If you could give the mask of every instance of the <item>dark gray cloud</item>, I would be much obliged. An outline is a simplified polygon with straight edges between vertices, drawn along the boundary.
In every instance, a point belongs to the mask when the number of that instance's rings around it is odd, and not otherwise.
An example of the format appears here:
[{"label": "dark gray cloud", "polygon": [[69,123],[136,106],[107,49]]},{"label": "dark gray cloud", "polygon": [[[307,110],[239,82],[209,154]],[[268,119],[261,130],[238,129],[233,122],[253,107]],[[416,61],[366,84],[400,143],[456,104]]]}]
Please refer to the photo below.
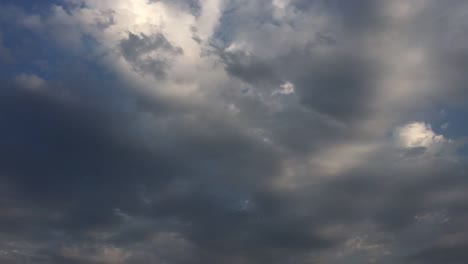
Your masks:
[{"label": "dark gray cloud", "polygon": [[179,47],[173,46],[166,38],[163,34],[159,33],[152,36],[147,36],[143,34],[139,36],[129,32],[128,34],[128,38],[121,41],[120,46],[123,56],[128,62],[132,64],[135,69],[144,73],[152,75],[159,79],[164,78],[166,74],[166,68],[170,66],[166,53],[172,56],[182,54],[183,50]]},{"label": "dark gray cloud", "polygon": [[[266,247],[265,243],[273,243],[269,247],[280,248],[288,237],[297,237],[299,243],[306,247],[322,247],[326,242],[303,234],[298,230],[278,230],[273,226],[257,233],[260,222],[253,219],[246,207],[247,200],[263,187],[267,180],[276,177],[276,157],[268,149],[233,131],[216,120],[185,124],[175,120],[170,123],[172,136],[162,131],[149,131],[152,146],[148,148],[143,145],[148,143],[126,138],[126,132],[133,134],[133,128],[129,131],[121,125],[133,123],[134,113],[128,114],[107,113],[106,107],[72,101],[56,96],[51,92],[21,90],[18,86],[2,89],[2,121],[3,125],[2,178],[13,192],[7,199],[15,201],[6,208],[13,211],[25,210],[32,216],[16,213],[4,218],[4,231],[10,233],[24,232],[24,225],[34,222],[27,232],[25,237],[51,238],[54,230],[76,236],[84,232],[118,226],[121,220],[115,209],[130,215],[145,216],[154,221],[174,218],[178,221],[190,223],[190,229],[181,231],[189,239],[206,250],[216,250],[221,245],[212,241],[234,239],[229,243],[232,251],[250,250],[246,243],[254,243]],[[148,230],[128,233],[121,243],[127,243],[133,239],[146,239]],[[244,227],[253,231],[236,238],[238,230]],[[42,208],[37,214],[33,211],[34,207]]]},{"label": "dark gray cloud", "polygon": [[442,246],[436,247],[438,246],[428,248],[414,255],[409,258],[412,263],[455,263],[453,264],[463,263],[467,259],[466,248],[466,243],[465,245],[447,246]]},{"label": "dark gray cloud", "polygon": [[[332,28],[317,32],[304,46],[286,48],[283,53],[279,53],[266,57],[259,56],[254,52],[232,51],[228,48],[221,52],[221,57],[229,74],[252,84],[264,84],[259,86],[271,90],[275,89],[283,82],[290,81],[295,84],[298,97],[303,105],[321,113],[346,122],[352,119],[361,118],[370,111],[370,104],[381,76],[380,62],[367,52],[368,47],[365,41],[366,36],[383,27],[371,23],[372,19],[381,22],[379,5],[374,1],[359,1],[347,4],[335,2],[322,3],[318,1],[293,2],[291,5],[300,13],[306,13],[312,8],[330,14],[335,24]],[[243,11],[237,11],[233,10],[220,25],[220,31],[228,30],[229,34],[239,34],[238,30],[254,30],[253,28],[267,26],[278,27],[273,20],[263,19],[235,24],[238,28],[229,23],[228,18],[243,15]],[[259,14],[260,17],[274,17],[271,6],[265,14]],[[260,46],[269,44],[258,40]],[[292,28],[299,27],[293,23]],[[372,27],[377,28],[372,30],[366,30]]]},{"label": "dark gray cloud", "polygon": [[356,55],[354,50],[353,52],[346,51],[342,52],[339,48],[333,55],[322,56],[313,54],[302,53],[294,54],[292,58],[284,63],[284,65],[291,65],[294,61],[299,63],[301,57],[305,63],[297,66],[306,70],[301,74],[291,73],[296,84],[301,101],[306,106],[337,118],[341,120],[347,120],[355,118],[360,118],[370,110],[368,104],[374,90],[379,73],[378,68],[378,64],[367,58],[361,54]]},{"label": "dark gray cloud", "polygon": [[328,13],[335,17],[342,26],[352,34],[368,34],[372,30],[382,26],[382,11],[384,5],[382,5],[381,1],[363,0],[357,0],[350,2],[345,2],[334,0],[330,1],[316,0],[311,1],[303,0],[293,0],[290,4],[300,12],[307,12],[314,9],[323,9]]},{"label": "dark gray cloud", "polygon": [[[341,233],[338,238],[322,234],[327,227],[342,225],[352,228],[368,221],[377,224],[383,231],[403,237],[411,227],[419,225],[414,216],[433,210],[446,210],[448,217],[465,217],[447,204],[431,205],[426,201],[437,192],[448,192],[465,184],[462,168],[448,164],[436,164],[440,169],[417,168],[412,172],[405,169],[387,168],[380,166],[317,182],[317,187],[306,187],[284,192],[273,191],[269,185],[278,172],[279,153],[223,126],[221,120],[208,118],[186,123],[176,118],[170,126],[171,136],[156,129],[151,132],[150,142],[129,138],[136,130],[121,125],[139,126],[131,120],[136,112],[118,114],[106,106],[101,106],[74,101],[47,92],[22,90],[18,86],[2,90],[2,180],[8,191],[4,192],[2,224],[4,235],[29,241],[46,241],[45,253],[35,249],[25,259],[55,263],[108,263],[98,259],[104,247],[113,247],[133,253],[128,262],[143,263],[156,260],[154,255],[141,256],[142,244],[151,242],[157,234],[166,232],[180,234],[191,249],[189,256],[163,255],[166,260],[178,263],[195,263],[219,260],[274,263],[295,262],[307,263],[308,254],[340,246],[353,236],[351,231]],[[149,110],[142,103],[138,111],[149,111],[159,117],[167,115],[167,109]],[[173,118],[184,111],[171,108]],[[100,232],[109,233],[108,237],[97,238]],[[26,250],[19,242],[15,248]],[[69,252],[81,254],[79,258]],[[60,245],[55,251],[52,245]],[[182,245],[175,244],[173,250]]]},{"label": "dark gray cloud", "polygon": [[223,60],[226,65],[226,71],[230,74],[239,78],[246,82],[254,84],[258,84],[265,83],[270,85],[274,85],[279,83],[281,78],[276,71],[276,69],[267,61],[261,61],[263,59],[240,52],[234,53],[227,53],[221,54]]}]

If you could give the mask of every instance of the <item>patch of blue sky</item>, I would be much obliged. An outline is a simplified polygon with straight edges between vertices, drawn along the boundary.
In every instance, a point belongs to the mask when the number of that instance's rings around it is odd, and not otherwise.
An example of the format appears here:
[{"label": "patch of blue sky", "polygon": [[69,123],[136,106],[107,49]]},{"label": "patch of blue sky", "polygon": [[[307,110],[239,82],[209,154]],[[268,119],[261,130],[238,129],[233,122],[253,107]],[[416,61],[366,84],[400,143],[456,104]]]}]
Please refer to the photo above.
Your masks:
[{"label": "patch of blue sky", "polygon": [[2,0],[0,4],[0,5],[7,6],[14,6],[19,7],[26,11],[35,11],[37,14],[37,11],[42,11],[49,10],[51,5],[59,3],[65,1],[63,0]]},{"label": "patch of blue sky", "polygon": [[79,70],[88,76],[100,79],[104,79],[113,78],[112,74],[98,63],[94,56],[93,51],[96,44],[95,40],[86,36],[82,36],[82,49],[75,52],[65,51],[48,32],[36,32],[3,20],[0,24],[0,30],[2,38],[2,46],[8,50],[11,59],[8,61],[0,62],[0,78],[4,79],[24,73],[37,75],[45,79],[54,79],[58,76],[66,76],[69,69]]}]

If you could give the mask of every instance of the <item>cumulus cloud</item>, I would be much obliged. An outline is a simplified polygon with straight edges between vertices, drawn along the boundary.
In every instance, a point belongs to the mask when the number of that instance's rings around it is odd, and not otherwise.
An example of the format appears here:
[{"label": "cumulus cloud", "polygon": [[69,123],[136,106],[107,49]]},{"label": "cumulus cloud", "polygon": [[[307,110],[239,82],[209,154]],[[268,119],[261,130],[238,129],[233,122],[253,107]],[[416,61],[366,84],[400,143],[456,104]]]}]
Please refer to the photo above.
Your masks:
[{"label": "cumulus cloud", "polygon": [[395,131],[395,135],[397,139],[399,146],[406,148],[414,148],[419,147],[430,148],[435,144],[447,142],[443,135],[438,135],[434,132],[429,124],[421,122],[413,122],[401,127],[398,127]]}]

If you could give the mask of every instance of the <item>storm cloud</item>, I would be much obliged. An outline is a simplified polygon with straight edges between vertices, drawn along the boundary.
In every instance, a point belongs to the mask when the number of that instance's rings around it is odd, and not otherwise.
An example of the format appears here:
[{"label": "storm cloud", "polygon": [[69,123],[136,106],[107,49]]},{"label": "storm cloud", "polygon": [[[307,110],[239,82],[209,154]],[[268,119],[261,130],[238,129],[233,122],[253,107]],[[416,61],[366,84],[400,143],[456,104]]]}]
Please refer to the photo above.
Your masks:
[{"label": "storm cloud", "polygon": [[218,0],[196,1],[97,0],[31,1],[5,1],[0,7],[0,259],[1,263],[108,264],[290,263],[403,263],[466,263],[468,239],[468,166],[466,152],[468,129],[462,120],[466,112],[468,82],[464,73],[467,63],[468,5],[462,1],[404,0],[386,1]]}]

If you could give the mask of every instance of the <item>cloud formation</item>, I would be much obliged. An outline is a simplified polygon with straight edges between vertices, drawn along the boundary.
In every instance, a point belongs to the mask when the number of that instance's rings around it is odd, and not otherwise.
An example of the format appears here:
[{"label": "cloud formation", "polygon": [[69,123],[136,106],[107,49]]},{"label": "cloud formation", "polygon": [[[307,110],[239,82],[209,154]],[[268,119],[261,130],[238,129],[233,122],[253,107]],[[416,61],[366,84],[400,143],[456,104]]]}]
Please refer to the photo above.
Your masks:
[{"label": "cloud formation", "polygon": [[0,8],[0,262],[65,264],[156,263],[190,264],[207,263],[384,263],[416,264],[421,263],[466,263],[468,259],[463,250],[468,244],[466,204],[468,185],[466,156],[467,130],[456,118],[466,112],[467,80],[463,70],[468,61],[466,32],[468,21],[464,13],[468,6],[464,1],[404,0],[389,1],[221,0],[69,0],[32,2],[8,0]]}]

